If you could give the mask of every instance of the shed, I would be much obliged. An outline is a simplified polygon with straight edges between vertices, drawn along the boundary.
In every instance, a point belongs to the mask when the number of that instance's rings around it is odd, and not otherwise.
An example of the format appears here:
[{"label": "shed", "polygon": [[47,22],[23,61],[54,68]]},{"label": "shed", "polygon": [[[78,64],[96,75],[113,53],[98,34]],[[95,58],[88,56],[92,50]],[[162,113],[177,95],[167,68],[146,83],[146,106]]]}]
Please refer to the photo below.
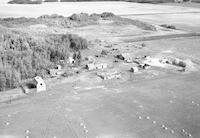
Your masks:
[{"label": "shed", "polygon": [[46,91],[46,85],[44,81],[41,77],[37,76],[34,78],[36,82],[37,82],[36,87],[37,92]]},{"label": "shed", "polygon": [[24,83],[20,86],[24,94],[25,92],[25,94],[37,92],[46,91],[46,85],[44,81],[41,77],[37,76],[34,78],[34,79]]},{"label": "shed", "polygon": [[138,72],[139,71],[138,67],[131,67],[130,71],[134,73]]},{"label": "shed", "polygon": [[133,61],[133,60],[129,53],[122,53],[118,55],[117,54],[117,58],[118,58],[125,61],[129,63]]}]

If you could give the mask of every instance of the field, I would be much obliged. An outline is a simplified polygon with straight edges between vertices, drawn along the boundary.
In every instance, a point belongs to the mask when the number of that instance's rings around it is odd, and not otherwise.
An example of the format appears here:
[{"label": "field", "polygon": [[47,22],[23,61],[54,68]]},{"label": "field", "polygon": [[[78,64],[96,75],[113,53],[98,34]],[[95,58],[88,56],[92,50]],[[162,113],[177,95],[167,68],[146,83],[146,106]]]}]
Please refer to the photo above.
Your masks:
[{"label": "field", "polygon": [[[146,4],[122,2],[87,2],[71,3],[47,3],[35,6],[25,5],[14,5],[0,4],[0,18],[13,17],[19,17],[23,16],[28,18],[26,19],[0,20],[1,29],[13,31],[16,33],[33,34],[38,37],[44,34],[74,34],[88,41],[88,48],[81,51],[83,60],[79,66],[71,69],[78,72],[72,76],[66,77],[61,77],[45,80],[47,84],[47,92],[23,94],[20,88],[19,88],[0,93],[0,138],[19,138],[27,136],[31,138],[200,138],[200,93],[199,95],[200,67],[200,10],[197,4],[190,5],[186,4]],[[65,16],[69,16],[74,13],[81,13],[82,11],[89,14],[96,13],[110,12],[120,16],[115,16],[110,13],[108,18],[104,13],[93,22],[87,18],[77,15],[81,20],[74,18],[63,18],[45,19],[35,18],[45,14],[57,14]],[[89,62],[85,59],[91,55],[97,63],[103,63],[108,64],[108,68],[103,69],[86,70],[85,65]],[[103,72],[118,72],[122,77],[105,80],[98,76]],[[131,67],[136,67],[139,62],[150,64],[149,68],[138,67],[139,71],[135,73],[130,71]],[[121,53],[128,53],[133,61],[133,62],[118,57]],[[69,19],[75,19],[69,23]],[[171,62],[168,58],[175,60]],[[30,19],[28,17],[35,17]]]},{"label": "field", "polygon": [[101,13],[105,11],[107,12],[111,12],[117,15],[141,14],[164,13],[168,13],[187,12],[199,12],[199,9],[193,9],[185,7],[178,7],[161,5],[147,4],[142,4],[145,6],[140,6],[142,5],[138,3],[134,3],[118,2],[81,2],[77,4],[73,2],[69,2],[65,3],[46,3],[39,5],[4,5],[6,4],[0,5],[0,16],[1,18],[10,17],[37,17],[46,14],[52,14],[56,13],[67,17],[68,16],[72,15],[74,13],[81,13],[81,12],[90,14],[95,13]]}]

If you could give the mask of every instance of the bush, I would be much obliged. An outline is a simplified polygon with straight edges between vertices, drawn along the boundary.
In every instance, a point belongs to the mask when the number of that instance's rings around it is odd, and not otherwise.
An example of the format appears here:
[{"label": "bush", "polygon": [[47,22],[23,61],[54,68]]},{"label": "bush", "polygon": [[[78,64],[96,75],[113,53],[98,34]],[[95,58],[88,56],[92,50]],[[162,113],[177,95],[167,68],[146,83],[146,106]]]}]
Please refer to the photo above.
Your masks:
[{"label": "bush", "polygon": [[50,27],[59,27],[63,28],[83,26],[88,25],[95,24],[99,23],[96,21],[100,18],[99,14],[98,16],[94,16],[94,14],[91,16],[85,13],[80,13],[82,14],[73,14],[73,15],[69,17],[65,17],[61,15],[56,14],[48,15],[44,15],[40,16],[37,18],[27,18],[23,17],[17,18],[6,18],[0,19],[0,25],[13,28],[22,27],[26,27],[32,25],[43,24]]},{"label": "bush", "polygon": [[21,17],[19,18],[6,18],[0,19],[0,24],[7,27],[18,27],[30,25],[37,24],[39,24],[39,21],[38,20],[34,18],[29,18]]},{"label": "bush", "polygon": [[0,74],[0,91],[1,91],[5,90],[6,86],[6,78],[4,74],[5,73],[1,71]]},{"label": "bush", "polygon": [[87,40],[85,39],[79,38],[81,37],[74,37],[71,35],[69,36],[70,44],[70,48],[76,51],[77,51],[81,49],[86,49],[88,44],[87,45]]},{"label": "bush", "polygon": [[91,17],[86,13],[83,13],[79,14],[72,14],[69,18],[70,20],[79,21],[86,21]]},{"label": "bush", "polygon": [[109,12],[104,12],[101,14],[100,15],[102,18],[115,17],[115,15],[113,13]]},{"label": "bush", "polygon": [[57,18],[64,18],[64,16],[56,14],[51,14],[53,15],[43,15],[37,18],[40,19],[44,19]]},{"label": "bush", "polygon": [[2,91],[6,89],[7,88],[14,88],[18,86],[20,82],[20,73],[18,72],[10,66],[8,65],[6,66],[2,66],[0,69],[0,91]]},{"label": "bush", "polygon": [[156,29],[156,27],[152,25],[138,20],[134,20],[126,18],[122,18],[118,16],[116,16],[112,13],[108,12],[105,12],[101,14],[94,14],[88,15],[87,13],[75,14],[74,14],[69,17],[65,17],[61,15],[54,14],[50,15],[43,15],[37,18],[27,18],[23,17],[19,18],[8,18],[0,19],[0,25],[13,28],[22,27],[24,28],[25,27],[33,25],[42,24],[43,24],[50,27],[57,27],[62,28],[77,27],[91,25],[97,24],[99,23],[98,20],[101,19],[105,20],[109,20],[113,21],[114,24],[121,25],[125,25],[131,24],[143,29],[147,30],[151,30],[155,31]]}]

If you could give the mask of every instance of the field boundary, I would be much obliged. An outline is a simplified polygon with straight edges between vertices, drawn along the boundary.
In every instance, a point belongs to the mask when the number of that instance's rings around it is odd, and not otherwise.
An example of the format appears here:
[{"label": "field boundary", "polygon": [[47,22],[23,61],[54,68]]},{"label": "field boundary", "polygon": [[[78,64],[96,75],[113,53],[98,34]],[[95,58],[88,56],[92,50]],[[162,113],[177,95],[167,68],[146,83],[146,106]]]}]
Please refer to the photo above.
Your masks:
[{"label": "field boundary", "polygon": [[197,36],[200,37],[200,33],[185,33],[181,34],[174,34],[164,35],[160,35],[148,36],[140,37],[129,39],[123,39],[124,42],[130,42],[145,41],[157,40],[166,39],[181,38],[193,37]]}]

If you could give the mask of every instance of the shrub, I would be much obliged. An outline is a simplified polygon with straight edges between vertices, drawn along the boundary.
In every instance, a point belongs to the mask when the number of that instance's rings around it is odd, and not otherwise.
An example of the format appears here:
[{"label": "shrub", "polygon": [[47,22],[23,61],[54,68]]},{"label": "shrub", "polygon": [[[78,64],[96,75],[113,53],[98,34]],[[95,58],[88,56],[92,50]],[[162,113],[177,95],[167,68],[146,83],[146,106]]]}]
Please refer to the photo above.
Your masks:
[{"label": "shrub", "polygon": [[23,26],[23,27],[28,25],[39,24],[39,21],[38,20],[34,18],[29,18],[22,17],[18,18],[6,18],[0,19],[0,24],[7,27],[16,27]]},{"label": "shrub", "polygon": [[43,15],[38,17],[38,19],[42,19],[55,18],[64,18],[64,16],[56,14],[51,14],[53,15]]},{"label": "shrub", "polygon": [[86,21],[91,17],[86,13],[83,13],[79,14],[72,14],[69,18],[70,20],[79,21]]},{"label": "shrub", "polygon": [[115,15],[113,13],[109,12],[104,12],[101,14],[100,15],[102,18],[115,17]]},{"label": "shrub", "polygon": [[69,36],[70,44],[70,48],[76,51],[83,49],[86,49],[88,44],[87,45],[87,40],[85,39],[83,39],[79,37],[75,37],[72,35]]},{"label": "shrub", "polygon": [[18,72],[10,66],[8,65],[6,66],[4,66],[0,68],[0,91],[2,91],[6,89],[7,88],[14,88],[18,86],[20,81],[20,73]]},{"label": "shrub", "polygon": [[5,90],[6,86],[6,78],[4,74],[5,73],[1,71],[0,74],[0,91],[1,91]]},{"label": "shrub", "polygon": [[54,14],[50,15],[43,15],[37,18],[27,18],[23,17],[19,18],[8,18],[0,19],[0,25],[13,28],[22,27],[24,28],[25,27],[32,25],[43,24],[50,27],[58,27],[62,28],[77,27],[91,25],[100,23],[97,21],[100,19],[108,20],[112,20],[114,24],[121,25],[125,25],[131,24],[143,29],[147,30],[151,30],[155,31],[156,29],[156,27],[152,25],[138,20],[134,20],[126,18],[121,18],[120,16],[116,16],[112,13],[108,12],[105,12],[101,14],[94,14],[88,15],[87,13],[75,14],[74,14],[69,17],[65,17],[61,15]]}]

